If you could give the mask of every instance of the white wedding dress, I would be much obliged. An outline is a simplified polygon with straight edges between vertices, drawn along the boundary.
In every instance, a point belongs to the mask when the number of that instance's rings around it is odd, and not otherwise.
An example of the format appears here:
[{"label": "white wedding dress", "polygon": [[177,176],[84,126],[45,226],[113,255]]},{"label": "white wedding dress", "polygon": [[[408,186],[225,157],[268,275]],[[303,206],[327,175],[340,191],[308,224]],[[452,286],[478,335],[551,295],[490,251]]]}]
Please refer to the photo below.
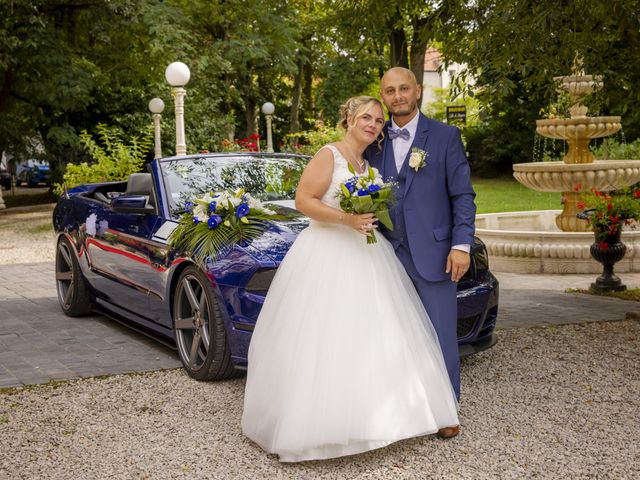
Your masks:
[{"label": "white wedding dress", "polygon": [[[441,428],[458,424],[457,404],[435,332],[411,281],[387,240],[377,232],[377,244],[367,245],[365,237],[351,228],[312,220],[309,227],[301,232],[278,269],[258,319],[250,344],[242,426],[244,434],[268,452],[278,454],[280,461],[287,462],[333,458],[379,448],[399,440],[437,432]],[[321,201],[335,208],[340,208],[336,197],[340,183],[351,177],[346,160],[334,146],[328,146],[335,156],[332,183]]]}]

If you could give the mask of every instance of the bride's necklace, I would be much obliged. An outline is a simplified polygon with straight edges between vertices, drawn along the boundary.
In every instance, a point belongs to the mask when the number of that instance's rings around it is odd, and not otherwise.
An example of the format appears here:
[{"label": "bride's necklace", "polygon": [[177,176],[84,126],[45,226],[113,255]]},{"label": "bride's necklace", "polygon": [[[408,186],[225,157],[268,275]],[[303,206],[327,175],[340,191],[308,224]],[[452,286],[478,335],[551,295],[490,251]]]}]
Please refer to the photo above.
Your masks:
[{"label": "bride's necklace", "polygon": [[364,160],[361,155],[359,158],[354,154],[353,150],[349,144],[345,141],[343,141],[343,143],[346,147],[347,148],[351,158],[355,164],[358,168],[358,172],[363,172],[365,164],[365,160]]}]

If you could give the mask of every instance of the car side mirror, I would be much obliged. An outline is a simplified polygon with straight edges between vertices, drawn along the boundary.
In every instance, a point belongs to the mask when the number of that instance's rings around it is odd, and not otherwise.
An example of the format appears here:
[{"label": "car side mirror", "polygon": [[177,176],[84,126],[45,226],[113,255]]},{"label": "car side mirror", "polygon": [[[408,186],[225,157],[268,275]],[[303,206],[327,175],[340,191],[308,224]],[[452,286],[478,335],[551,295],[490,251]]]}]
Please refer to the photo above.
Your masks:
[{"label": "car side mirror", "polygon": [[155,208],[147,204],[148,200],[146,196],[142,195],[121,195],[111,200],[111,207],[113,211],[120,213],[131,213],[150,214],[155,213]]}]

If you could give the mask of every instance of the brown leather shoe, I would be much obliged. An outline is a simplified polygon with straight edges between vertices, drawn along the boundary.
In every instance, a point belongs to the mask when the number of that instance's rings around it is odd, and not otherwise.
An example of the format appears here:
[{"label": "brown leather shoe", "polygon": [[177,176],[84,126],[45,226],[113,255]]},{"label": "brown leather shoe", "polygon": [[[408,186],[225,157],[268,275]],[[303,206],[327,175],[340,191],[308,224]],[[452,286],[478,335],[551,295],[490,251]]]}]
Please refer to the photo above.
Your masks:
[{"label": "brown leather shoe", "polygon": [[454,425],[456,426],[447,427],[439,429],[437,433],[437,436],[444,439],[452,438],[458,435],[460,431],[460,426],[458,425]]}]

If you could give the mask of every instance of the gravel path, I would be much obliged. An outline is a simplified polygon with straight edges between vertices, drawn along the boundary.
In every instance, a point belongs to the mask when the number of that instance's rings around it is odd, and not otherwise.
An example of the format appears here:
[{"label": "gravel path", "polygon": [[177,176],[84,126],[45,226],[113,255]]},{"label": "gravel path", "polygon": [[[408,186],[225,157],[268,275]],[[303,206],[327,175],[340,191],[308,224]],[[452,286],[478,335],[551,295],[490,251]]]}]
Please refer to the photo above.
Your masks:
[{"label": "gravel path", "polygon": [[30,263],[54,261],[55,257],[54,234],[52,224],[52,217],[53,205],[42,205],[26,208],[16,208],[8,210],[0,211],[0,264]]},{"label": "gravel path", "polygon": [[239,423],[242,407],[244,379],[215,383],[201,383],[188,378],[181,369],[146,374],[92,379],[5,391],[0,394],[0,478],[15,479],[183,479],[286,478],[367,479],[426,478],[468,479],[520,478],[599,478],[631,479],[640,477],[640,376],[638,366],[640,343],[640,321],[626,321],[506,330],[500,332],[500,343],[490,350],[463,361],[462,434],[456,439],[444,441],[432,436],[402,441],[387,448],[344,459],[281,465],[274,456],[268,456],[241,434]]}]

